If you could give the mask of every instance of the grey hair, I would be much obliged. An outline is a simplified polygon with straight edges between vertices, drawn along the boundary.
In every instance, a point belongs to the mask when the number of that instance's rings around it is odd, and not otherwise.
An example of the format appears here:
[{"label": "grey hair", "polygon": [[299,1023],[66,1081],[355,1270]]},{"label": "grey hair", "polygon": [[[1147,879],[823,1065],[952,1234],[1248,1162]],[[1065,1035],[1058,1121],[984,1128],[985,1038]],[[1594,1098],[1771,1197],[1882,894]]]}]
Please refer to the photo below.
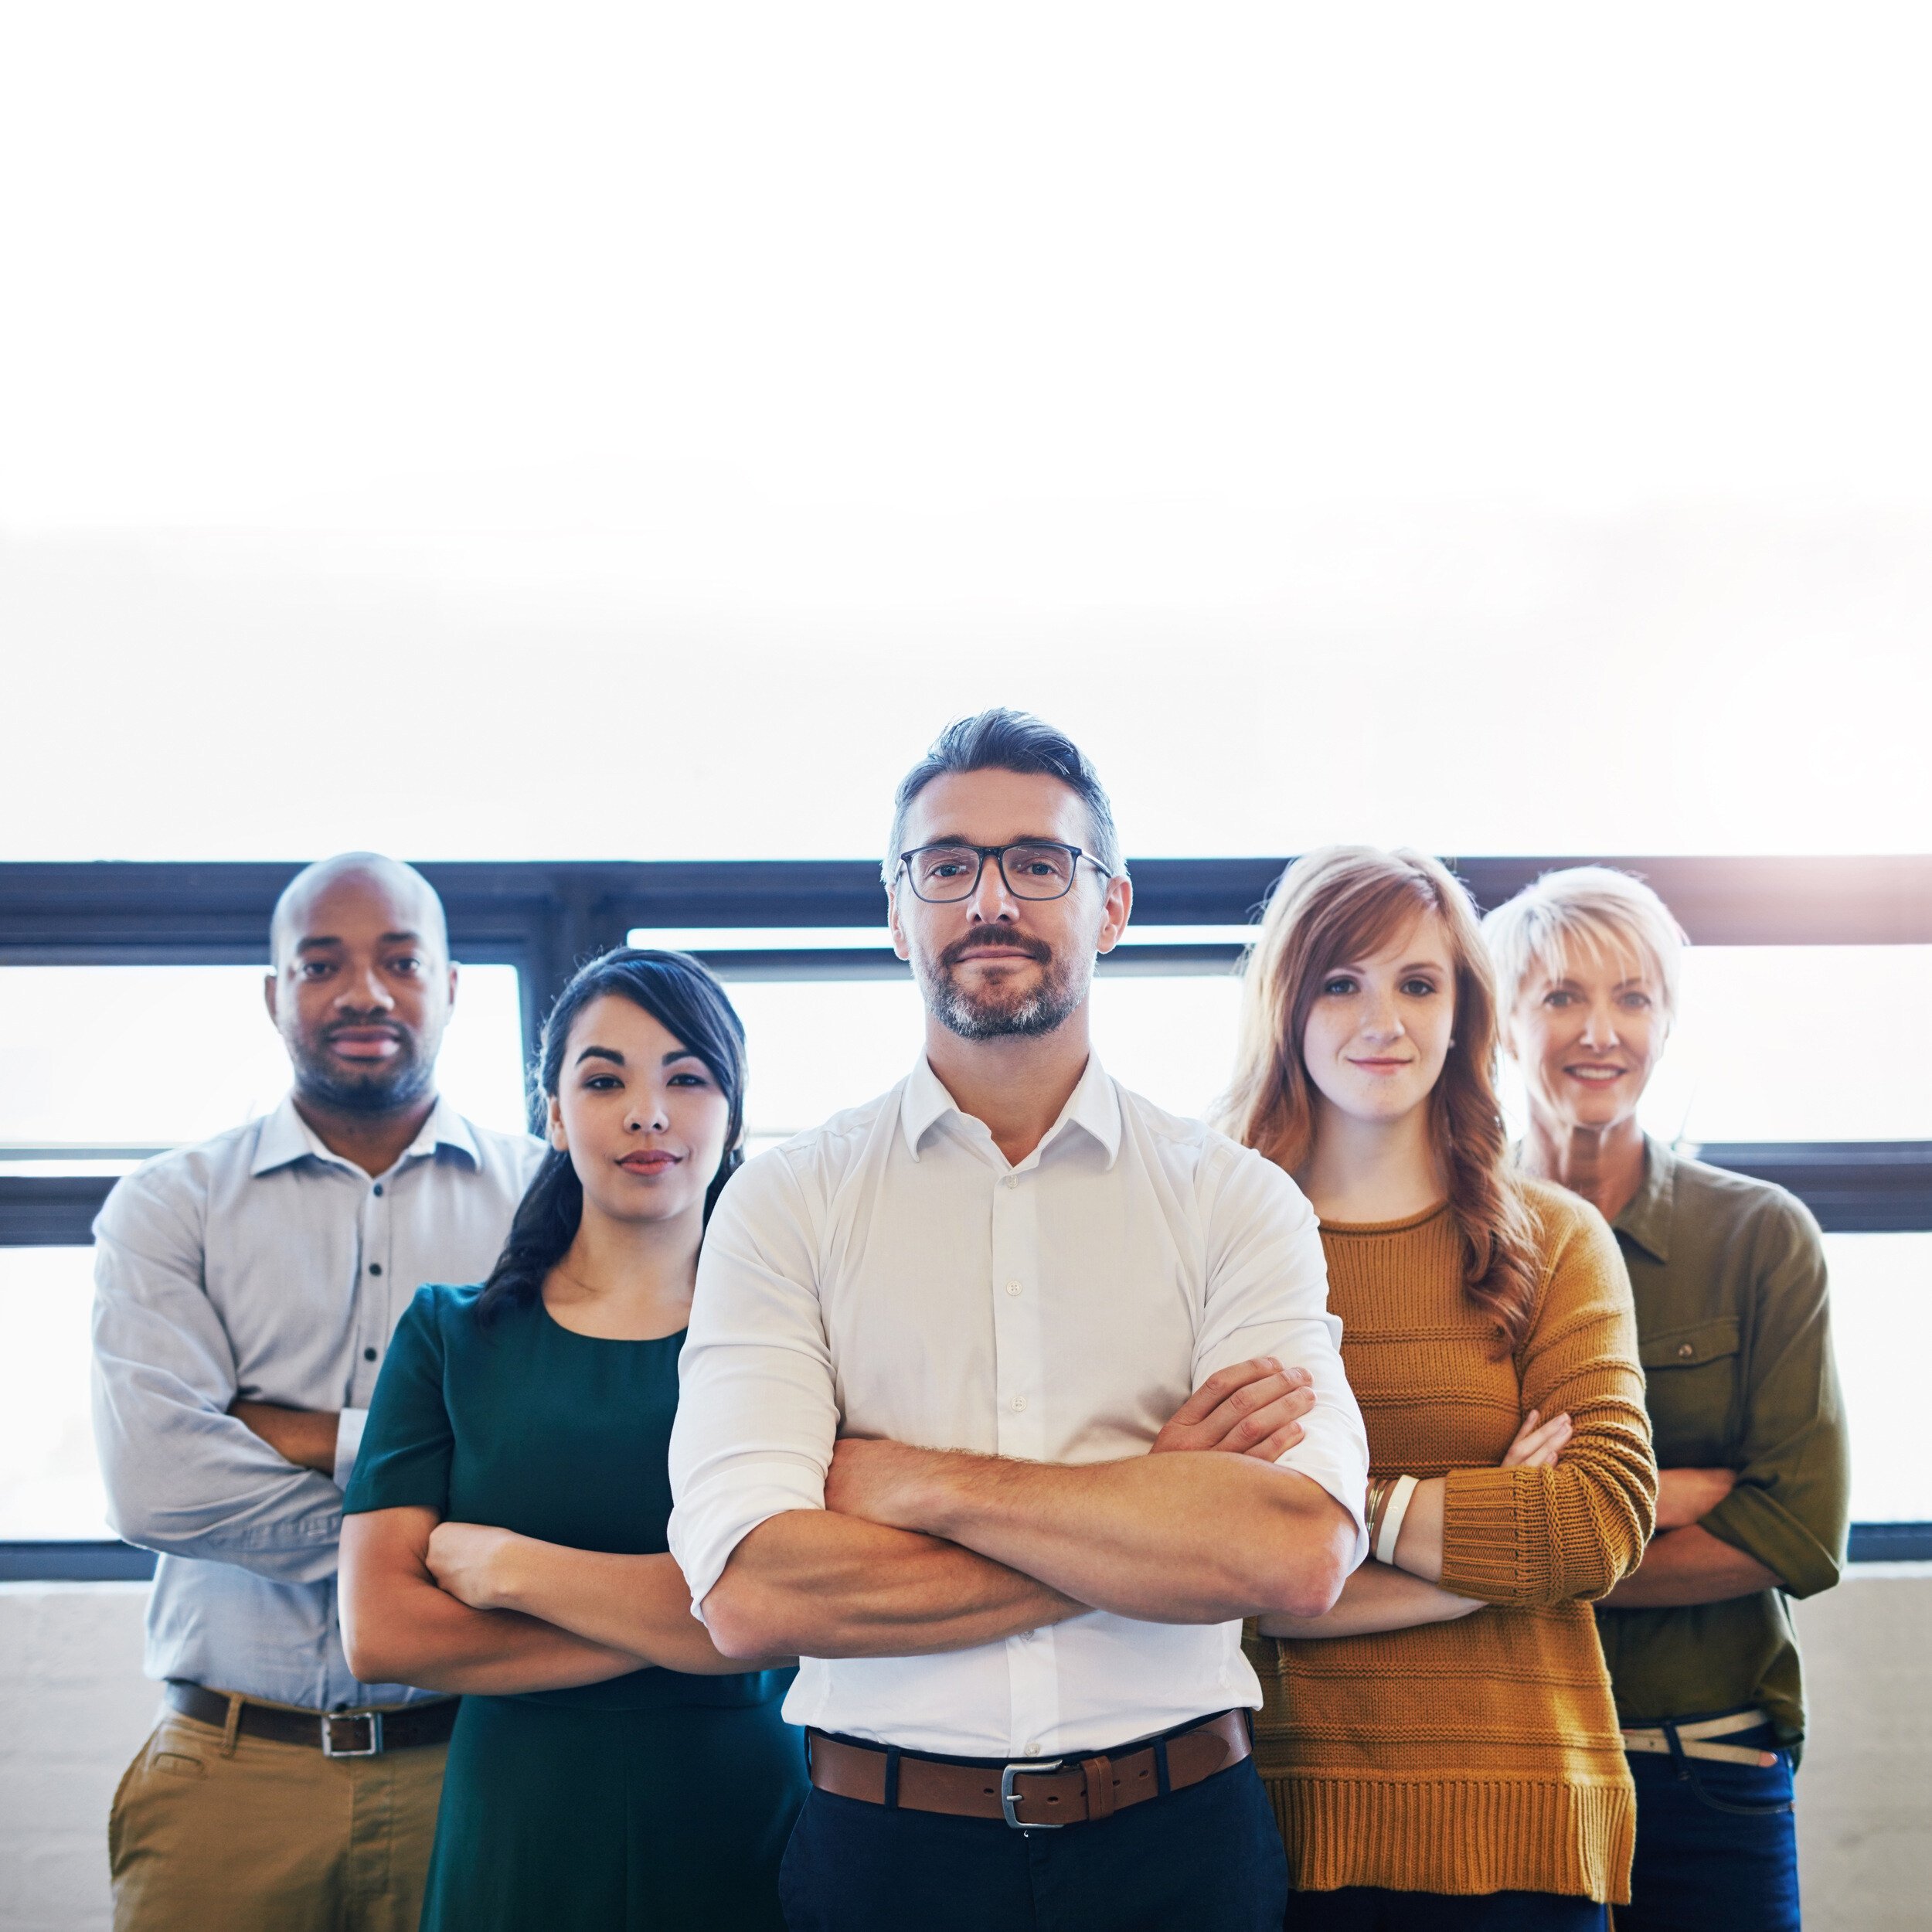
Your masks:
[{"label": "grey hair", "polygon": [[1483,934],[1495,963],[1505,1011],[1513,1006],[1533,969],[1559,971],[1566,957],[1580,956],[1601,960],[1632,958],[1655,972],[1668,1016],[1676,1014],[1683,951],[1689,937],[1656,891],[1636,876],[1604,866],[1584,866],[1549,872],[1484,918]]},{"label": "grey hair", "polygon": [[890,838],[882,871],[889,892],[895,883],[906,817],[913,801],[927,785],[942,776],[987,770],[1050,776],[1068,786],[1083,801],[1092,828],[1093,845],[1089,854],[1112,876],[1122,872],[1118,841],[1109,799],[1092,764],[1069,737],[1030,713],[997,707],[949,724],[923,759],[908,772],[897,788]]}]

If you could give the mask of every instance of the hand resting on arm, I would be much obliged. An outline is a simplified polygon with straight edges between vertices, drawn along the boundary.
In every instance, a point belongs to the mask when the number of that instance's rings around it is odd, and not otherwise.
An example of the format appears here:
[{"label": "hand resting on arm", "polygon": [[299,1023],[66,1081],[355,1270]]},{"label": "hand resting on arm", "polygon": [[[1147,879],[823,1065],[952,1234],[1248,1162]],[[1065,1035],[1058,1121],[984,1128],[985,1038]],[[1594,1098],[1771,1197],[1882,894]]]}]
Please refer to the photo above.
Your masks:
[{"label": "hand resting on arm", "polygon": [[[1483,1607],[1480,1600],[1455,1595],[1412,1570],[1413,1563],[1433,1560],[1433,1574],[1440,1576],[1442,1561],[1442,1497],[1446,1485],[1439,1478],[1419,1485],[1401,1526],[1397,1550],[1399,1567],[1370,1559],[1350,1575],[1334,1608],[1316,1618],[1265,1614],[1259,1623],[1262,1634],[1279,1638],[1315,1639],[1375,1634],[1459,1619]],[[1562,1414],[1544,1423],[1537,1411],[1529,1411],[1502,1460],[1501,1467],[1553,1467],[1570,1432],[1570,1417]],[[1433,1509],[1424,1507],[1425,1492],[1433,1492]]]},{"label": "hand resting on arm", "polygon": [[1335,1601],[1355,1541],[1355,1526],[1346,1511],[1309,1478],[1233,1454],[1161,1454],[1076,1466],[1047,1464],[850,1438],[838,1444],[826,1488],[830,1507],[893,1527],[942,1537],[1038,1578],[1076,1600],[1124,1617],[1173,1623],[1218,1623],[1268,1609],[1317,1615]]},{"label": "hand resting on arm", "polygon": [[1300,1419],[1313,1408],[1315,1400],[1311,1375],[1304,1367],[1284,1369],[1274,1357],[1264,1357],[1236,1362],[1208,1377],[1162,1428],[1151,1447],[1150,1454],[1213,1451],[1242,1454],[1270,1464],[1304,1437]]},{"label": "hand resting on arm", "polygon": [[[617,1554],[563,1546],[485,1526],[447,1522],[437,1524],[429,1539],[425,1564],[443,1591],[476,1611],[517,1612],[646,1663],[695,1675],[734,1674],[761,1664],[723,1656],[691,1611],[689,1591],[682,1571],[668,1554]],[[761,1660],[768,1667],[794,1661],[787,1656]]]},{"label": "hand resting on arm", "polygon": [[427,1508],[398,1507],[348,1515],[342,1520],[340,1600],[344,1644],[350,1667],[365,1682],[403,1682],[451,1692],[502,1696],[569,1687],[623,1675],[655,1659],[587,1641],[532,1617],[505,1611],[474,1609],[439,1587],[425,1560],[437,1517]]},{"label": "hand resting on arm", "polygon": [[[1303,1381],[1270,1362],[1243,1364],[1206,1383],[1156,1440],[1162,1453],[1102,1463],[1057,1466],[858,1438],[838,1444],[826,1486],[828,1508],[894,1529],[942,1537],[1034,1577],[1077,1601],[1128,1617],[1170,1622],[1219,1622],[1264,1607],[1325,1609],[1339,1587],[1355,1536],[1349,1514],[1315,1482],[1260,1454],[1274,1441],[1291,1444],[1314,1398]],[[1216,1449],[1216,1429],[1234,1453],[1165,1453],[1185,1446]]]},{"label": "hand resting on arm", "polygon": [[[871,1451],[901,1450],[902,1444],[841,1444],[828,1480],[825,1512],[791,1511],[768,1519],[740,1543],[704,1604],[706,1620],[721,1648],[742,1656],[781,1649],[823,1658],[917,1655],[974,1647],[1077,1616],[1094,1605],[1085,1597],[951,1539],[878,1520],[859,1468],[878,1473]],[[1211,1376],[1170,1420],[1154,1445],[1163,1464],[1193,1460],[1165,1452],[1226,1448],[1230,1464],[1243,1455],[1270,1461],[1301,1436],[1298,1419],[1314,1403],[1306,1372],[1268,1361],[1246,1362]],[[1046,1475],[1079,1477],[1082,1471],[1046,1470]],[[1038,1471],[1043,1465],[1003,1465]]]},{"label": "hand resting on arm", "polygon": [[1701,1528],[1701,1520],[1736,1486],[1736,1473],[1729,1469],[1687,1468],[1660,1471],[1655,1534],[1639,1564],[1604,1600],[1611,1608],[1668,1607],[1726,1600],[1784,1587],[1784,1580],[1760,1560]]}]

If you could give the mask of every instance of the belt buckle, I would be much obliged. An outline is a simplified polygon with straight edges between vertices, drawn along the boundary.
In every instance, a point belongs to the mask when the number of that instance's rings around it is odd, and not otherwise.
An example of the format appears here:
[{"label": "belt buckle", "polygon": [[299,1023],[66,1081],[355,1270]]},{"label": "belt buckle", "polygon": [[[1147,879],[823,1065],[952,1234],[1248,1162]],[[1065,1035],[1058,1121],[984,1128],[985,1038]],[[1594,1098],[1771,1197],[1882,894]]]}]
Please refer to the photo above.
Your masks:
[{"label": "belt buckle", "polygon": [[1024,1823],[1016,1815],[1016,1807],[1021,1798],[1014,1788],[1014,1781],[1017,1776],[1049,1772],[1064,1767],[1063,1759],[1022,1760],[1008,1763],[1002,1769],[999,1791],[1002,1813],[1008,1827],[1021,1830],[1064,1828],[1068,1821],[1032,1824]]},{"label": "belt buckle", "polygon": [[[379,1710],[355,1713],[325,1713],[321,1718],[321,1745],[325,1757],[335,1759],[368,1757],[383,1753],[383,1713]],[[339,1725],[367,1725],[369,1741],[366,1746],[337,1747],[333,1727]]]}]

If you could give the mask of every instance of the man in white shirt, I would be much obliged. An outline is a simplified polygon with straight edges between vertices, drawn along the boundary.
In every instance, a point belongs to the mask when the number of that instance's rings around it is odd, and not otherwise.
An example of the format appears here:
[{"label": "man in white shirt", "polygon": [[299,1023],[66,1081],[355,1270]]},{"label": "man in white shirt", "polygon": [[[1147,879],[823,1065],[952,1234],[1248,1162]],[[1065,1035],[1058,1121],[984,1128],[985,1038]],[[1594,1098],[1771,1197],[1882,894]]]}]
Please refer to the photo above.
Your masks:
[{"label": "man in white shirt", "polygon": [[495,1261],[542,1146],[525,1135],[493,1133],[465,1121],[435,1093],[434,1062],[456,989],[440,902],[419,873],[374,854],[347,854],[307,869],[277,903],[267,1001],[294,1066],[294,1090],[272,1113],[207,1142],[155,1159],[116,1185],[96,1223],[95,1430],[113,1522],[128,1540],[162,1552],[148,1607],[147,1672],[166,1683],[166,1709],[117,1793],[109,1828],[117,1932],[414,1931],[455,1700],[355,1679],[343,1655],[335,1595],[342,1497],[390,1332],[420,1283],[481,1280]]},{"label": "man in white shirt", "polygon": [[[1286,1175],[1207,1128],[1166,1114],[1112,1082],[1089,1049],[1088,1002],[1094,957],[1118,940],[1131,905],[1104,791],[1077,747],[1035,719],[997,711],[953,726],[901,785],[887,870],[896,947],[913,964],[928,1008],[925,1055],[897,1089],[750,1163],[720,1199],[702,1254],[672,1449],[672,1546],[712,1635],[729,1654],[802,1657],[786,1716],[809,1727],[814,1787],[787,1853],[784,1902],[794,1931],[906,1927],[1278,1928],[1287,1879],[1279,1835],[1250,1759],[1246,1714],[1262,1700],[1240,1645],[1241,1617],[1276,1607],[1321,1614],[1365,1551],[1366,1438],[1341,1366],[1315,1216]],[[1176,1445],[1162,1426],[1202,1378],[1257,1356],[1308,1372],[1315,1401],[1279,1462],[1225,1454],[1148,1454]]]}]

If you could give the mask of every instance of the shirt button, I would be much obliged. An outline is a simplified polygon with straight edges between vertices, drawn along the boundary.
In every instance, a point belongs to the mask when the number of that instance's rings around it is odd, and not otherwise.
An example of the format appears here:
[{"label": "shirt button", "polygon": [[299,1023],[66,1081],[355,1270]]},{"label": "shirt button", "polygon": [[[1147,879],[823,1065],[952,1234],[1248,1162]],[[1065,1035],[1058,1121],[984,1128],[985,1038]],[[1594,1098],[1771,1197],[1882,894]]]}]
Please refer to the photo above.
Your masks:
[{"label": "shirt button", "polygon": [[1687,1359],[1694,1355],[1695,1352],[1694,1345],[1687,1342],[1680,1345],[1677,1351],[1679,1359]]},{"label": "shirt button", "polygon": [[1023,1747],[1024,1754],[1028,1759],[1036,1758],[1040,1753],[1040,1741],[1037,1739],[1032,1739],[1026,1741]]},{"label": "shirt button", "polygon": [[1026,1399],[1022,1396],[1016,1395],[1011,1399],[1010,1404],[1011,1409],[1016,1413],[1022,1411],[1026,1408]]},{"label": "shirt button", "polygon": [[1010,1296],[1019,1296],[1022,1291],[1022,1284],[1018,1280],[1009,1281],[1005,1285],[1005,1292]]},{"label": "shirt button", "polygon": [[369,1274],[374,1276],[379,1276],[383,1272],[380,1264],[372,1263],[369,1266]]},{"label": "shirt button", "polygon": [[1015,1188],[1018,1183],[1016,1176],[1009,1175],[1003,1179],[1002,1185],[1009,1190]]},{"label": "shirt button", "polygon": [[378,1182],[374,1185],[372,1192],[376,1197],[383,1197],[384,1192],[383,1183]]},{"label": "shirt button", "polygon": [[373,1346],[365,1347],[363,1355],[366,1361],[373,1362],[377,1359],[378,1352]]}]

